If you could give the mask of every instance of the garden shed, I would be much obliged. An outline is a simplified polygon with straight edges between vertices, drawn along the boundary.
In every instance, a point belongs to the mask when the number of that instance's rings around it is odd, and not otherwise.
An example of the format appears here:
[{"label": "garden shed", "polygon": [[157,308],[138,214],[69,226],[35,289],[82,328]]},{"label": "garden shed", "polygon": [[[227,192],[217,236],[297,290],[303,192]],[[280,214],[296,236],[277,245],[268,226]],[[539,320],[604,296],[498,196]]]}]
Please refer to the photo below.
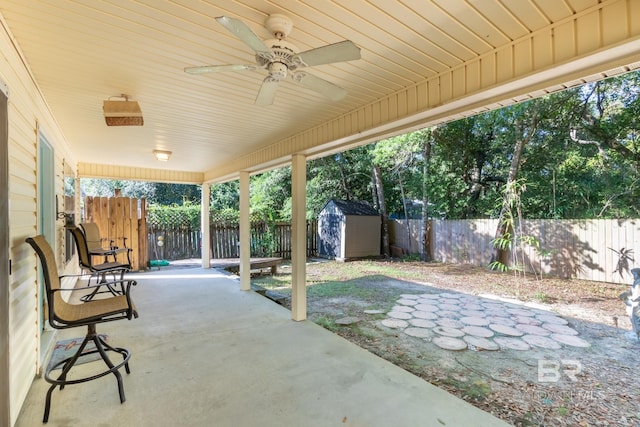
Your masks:
[{"label": "garden shed", "polygon": [[330,199],[319,214],[318,223],[318,248],[320,257],[332,258],[343,260],[376,256],[380,256],[381,238],[381,217],[377,210],[364,202]]}]

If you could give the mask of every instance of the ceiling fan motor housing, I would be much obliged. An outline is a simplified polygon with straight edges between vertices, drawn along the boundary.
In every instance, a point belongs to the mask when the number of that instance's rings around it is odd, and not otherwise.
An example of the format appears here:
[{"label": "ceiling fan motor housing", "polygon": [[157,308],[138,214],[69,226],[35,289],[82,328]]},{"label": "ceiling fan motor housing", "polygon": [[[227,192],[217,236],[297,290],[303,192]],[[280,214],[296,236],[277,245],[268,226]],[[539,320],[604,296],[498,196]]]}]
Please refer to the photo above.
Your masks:
[{"label": "ceiling fan motor housing", "polygon": [[295,45],[285,40],[279,39],[270,39],[265,41],[265,45],[269,47],[272,53],[272,58],[267,58],[260,55],[256,55],[256,60],[259,66],[264,66],[268,70],[271,77],[278,80],[284,79],[287,75],[287,71],[292,71],[298,67],[298,66],[294,59],[298,50]]}]

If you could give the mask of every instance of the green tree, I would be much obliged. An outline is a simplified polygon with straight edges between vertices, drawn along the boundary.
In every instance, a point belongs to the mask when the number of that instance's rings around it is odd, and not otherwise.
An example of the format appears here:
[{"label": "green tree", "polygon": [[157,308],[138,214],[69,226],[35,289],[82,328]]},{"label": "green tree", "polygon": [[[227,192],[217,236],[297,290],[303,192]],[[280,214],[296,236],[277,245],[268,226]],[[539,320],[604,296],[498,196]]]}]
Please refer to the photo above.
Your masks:
[{"label": "green tree", "polygon": [[291,167],[289,166],[269,171],[259,175],[252,176],[250,182],[250,203],[252,215],[261,218],[266,221],[285,221],[290,219],[291,193]]},{"label": "green tree", "polygon": [[191,203],[200,204],[201,196],[201,187],[198,185],[185,184],[167,183],[156,183],[154,195],[148,199],[156,203],[162,205],[181,205],[187,203]]}]

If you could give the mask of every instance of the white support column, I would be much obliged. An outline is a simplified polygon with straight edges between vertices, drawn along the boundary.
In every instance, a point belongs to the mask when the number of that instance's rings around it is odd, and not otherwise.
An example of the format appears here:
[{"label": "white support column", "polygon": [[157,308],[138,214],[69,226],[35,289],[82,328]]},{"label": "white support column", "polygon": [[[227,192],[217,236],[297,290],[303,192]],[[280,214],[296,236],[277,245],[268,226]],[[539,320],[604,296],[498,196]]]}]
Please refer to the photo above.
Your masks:
[{"label": "white support column", "polygon": [[211,267],[211,261],[210,226],[210,196],[211,188],[209,183],[203,183],[201,187],[201,229],[202,235],[201,246],[202,267],[207,269]]},{"label": "white support column", "polygon": [[240,230],[240,284],[241,290],[250,290],[250,202],[250,177],[249,172],[242,171],[239,176],[240,188],[240,222],[239,226]]},{"label": "white support column", "polygon": [[80,210],[81,202],[81,186],[80,179],[77,173],[76,173],[74,181],[74,205],[75,223],[78,224],[82,221],[84,221],[84,218],[80,218],[81,208]]},{"label": "white support column", "polygon": [[292,276],[292,287],[291,306],[292,320],[299,321],[305,320],[307,316],[306,297],[306,156],[297,154],[292,156],[292,252],[291,256]]}]

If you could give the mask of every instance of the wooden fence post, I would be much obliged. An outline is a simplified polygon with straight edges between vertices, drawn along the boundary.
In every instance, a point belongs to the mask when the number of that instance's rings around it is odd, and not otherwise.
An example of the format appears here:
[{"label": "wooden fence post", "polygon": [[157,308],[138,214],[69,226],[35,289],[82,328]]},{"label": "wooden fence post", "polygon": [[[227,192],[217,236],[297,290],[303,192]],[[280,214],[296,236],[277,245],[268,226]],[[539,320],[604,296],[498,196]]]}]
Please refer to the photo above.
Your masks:
[{"label": "wooden fence post", "polygon": [[140,207],[138,212],[137,208],[136,210],[139,214],[135,222],[136,232],[131,234],[137,237],[139,264],[139,269],[146,269],[149,261],[148,248],[148,237],[147,214],[147,208],[146,199],[143,198],[139,200]]}]

